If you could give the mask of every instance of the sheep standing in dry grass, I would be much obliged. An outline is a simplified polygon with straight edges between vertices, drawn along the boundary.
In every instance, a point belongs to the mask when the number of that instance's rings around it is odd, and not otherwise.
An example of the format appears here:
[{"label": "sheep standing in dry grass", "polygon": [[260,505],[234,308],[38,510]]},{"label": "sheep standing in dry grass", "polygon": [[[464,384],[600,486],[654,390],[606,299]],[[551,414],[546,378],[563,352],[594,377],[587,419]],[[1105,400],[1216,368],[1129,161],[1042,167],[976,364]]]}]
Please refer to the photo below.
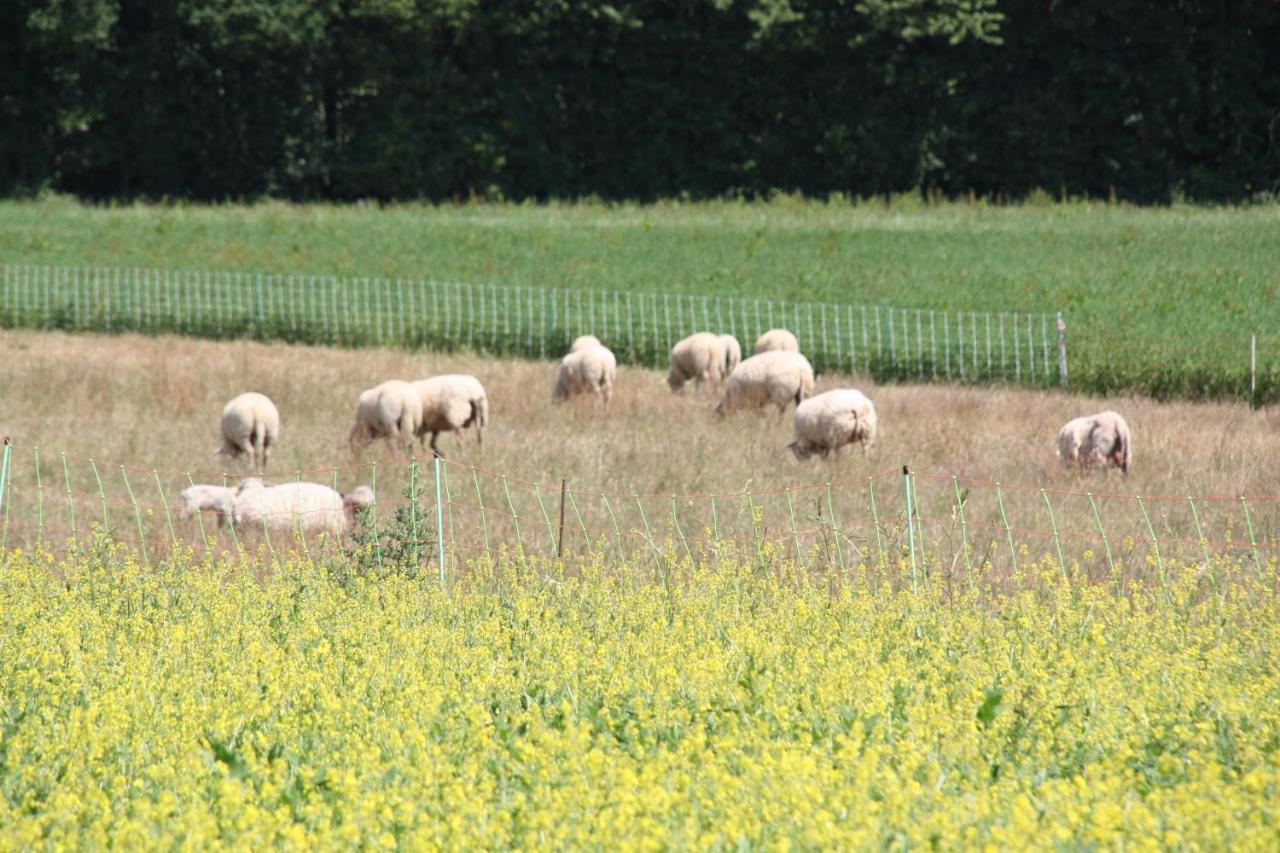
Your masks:
[{"label": "sheep standing in dry grass", "polygon": [[1083,471],[1097,465],[1111,465],[1119,468],[1126,476],[1132,461],[1132,439],[1129,427],[1124,418],[1116,412],[1109,410],[1093,415],[1073,419],[1063,426],[1058,434],[1057,453],[1065,468],[1078,463]]},{"label": "sheep standing in dry grass", "polygon": [[337,537],[349,527],[354,508],[371,504],[373,497],[372,490],[367,486],[358,487],[345,497],[328,486],[310,482],[290,482],[268,485],[258,478],[250,478],[240,482],[234,491],[233,518],[236,526],[247,530],[260,529],[309,533],[325,532]]},{"label": "sheep standing in dry grass", "polygon": [[797,338],[790,331],[783,329],[772,329],[760,334],[755,345],[754,354],[759,354],[771,351],[800,352]]},{"label": "sheep standing in dry grass", "polygon": [[409,443],[420,428],[423,416],[421,401],[417,393],[409,383],[401,380],[390,380],[361,393],[358,399],[355,422],[349,435],[349,445],[367,447],[377,438],[383,438],[393,451],[399,448],[407,449]]},{"label": "sheep standing in dry grass", "polygon": [[572,343],[569,351],[570,353],[577,352],[584,349],[602,346],[602,342],[594,335],[584,335],[576,338]]},{"label": "sheep standing in dry grass", "polygon": [[258,392],[248,392],[239,395],[227,403],[222,412],[220,424],[222,443],[214,454],[229,459],[236,459],[243,455],[249,455],[255,469],[265,469],[271,448],[278,440],[280,428],[280,418],[277,408],[269,398]]},{"label": "sheep standing in dry grass", "polygon": [[462,431],[474,426],[478,445],[482,446],[483,430],[489,419],[489,401],[484,387],[476,377],[462,374],[445,374],[413,382],[412,386],[420,401],[422,416],[417,433],[421,442],[425,442],[425,434],[431,432],[430,449],[437,455],[441,455],[437,445],[437,439],[440,432],[454,431],[458,433],[459,445],[463,442]]},{"label": "sheep standing in dry grass", "polygon": [[794,429],[795,439],[789,446],[796,458],[803,461],[816,452],[824,458],[833,451],[838,459],[840,447],[848,444],[861,443],[865,457],[877,438],[877,415],[873,402],[857,389],[834,389],[811,397],[798,404],[794,417]]},{"label": "sheep standing in dry grass", "polygon": [[203,511],[213,511],[219,527],[224,526],[232,516],[234,501],[234,490],[228,487],[204,484],[194,484],[181,491],[178,497],[177,517],[181,519],[191,518]]},{"label": "sheep standing in dry grass", "polygon": [[738,367],[742,359],[741,347],[736,337],[728,334],[722,334],[717,337],[724,351],[724,366],[722,375],[727,378]]},{"label": "sheep standing in dry grass", "polygon": [[604,346],[598,345],[571,352],[561,361],[557,382],[553,391],[553,402],[560,403],[580,394],[591,393],[594,405],[602,404],[607,408],[611,400],[613,387],[616,381],[617,365],[615,355]]},{"label": "sheep standing in dry grass", "polygon": [[673,392],[679,392],[687,382],[694,381],[696,389],[700,390],[704,382],[710,382],[717,385],[723,380],[726,361],[725,345],[717,335],[700,331],[683,339],[673,346],[670,356],[670,365],[666,382]]},{"label": "sheep standing in dry grass", "polygon": [[778,407],[780,414],[784,414],[788,405],[794,402],[798,404],[813,394],[814,378],[812,368],[806,358],[798,353],[771,351],[747,358],[729,378],[722,398],[715,409],[720,414],[746,408],[759,409],[771,404]]}]

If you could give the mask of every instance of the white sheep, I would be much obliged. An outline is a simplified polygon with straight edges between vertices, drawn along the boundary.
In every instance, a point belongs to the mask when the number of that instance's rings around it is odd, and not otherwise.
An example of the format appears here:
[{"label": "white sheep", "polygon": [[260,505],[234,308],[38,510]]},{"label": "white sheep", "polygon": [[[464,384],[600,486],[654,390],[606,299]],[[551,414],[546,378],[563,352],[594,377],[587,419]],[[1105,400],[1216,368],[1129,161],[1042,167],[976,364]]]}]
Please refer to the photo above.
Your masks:
[{"label": "white sheep", "polygon": [[784,329],[771,329],[761,334],[755,344],[754,354],[759,354],[770,351],[800,352],[798,342],[794,334]]},{"label": "white sheep", "polygon": [[665,381],[673,392],[679,392],[688,381],[694,381],[698,390],[706,381],[718,385],[725,375],[726,354],[724,342],[716,335],[704,331],[690,335],[676,343],[671,350],[669,372]]},{"label": "white sheep", "polygon": [[365,499],[372,503],[372,490],[365,486],[353,490],[347,498],[328,486],[310,482],[289,482],[268,485],[258,478],[248,478],[240,482],[235,489],[233,517],[236,526],[247,530],[260,529],[287,531],[299,530],[304,533],[326,532],[338,537],[350,524],[350,510]]},{"label": "white sheep", "polygon": [[830,451],[838,457],[841,446],[860,442],[865,456],[877,438],[877,415],[873,402],[857,389],[834,389],[808,398],[798,405],[794,417],[795,440],[788,446],[799,460],[804,460],[816,452],[825,458]]},{"label": "white sheep", "polygon": [[590,393],[595,404],[603,403],[605,407],[609,405],[617,373],[616,358],[610,350],[601,345],[571,352],[562,359],[552,399],[557,404],[579,394]]},{"label": "white sheep", "polygon": [[814,384],[813,370],[807,359],[798,353],[771,351],[745,359],[729,378],[722,398],[715,409],[720,414],[746,408],[762,408],[770,404],[776,405],[782,415],[791,402],[799,403],[812,395]]},{"label": "white sheep", "polygon": [[722,334],[717,337],[724,351],[724,363],[723,376],[727,377],[738,367],[742,359],[741,347],[736,337],[729,334]]},{"label": "white sheep", "polygon": [[249,455],[255,468],[265,469],[271,448],[278,440],[280,429],[280,418],[277,408],[269,398],[258,392],[248,392],[239,395],[227,403],[222,411],[220,425],[223,444],[213,453],[224,458],[235,459],[243,455]]},{"label": "white sheep", "polygon": [[1132,439],[1129,427],[1124,418],[1116,412],[1109,410],[1093,415],[1073,419],[1063,426],[1058,434],[1057,453],[1065,468],[1078,463],[1083,471],[1097,465],[1112,465],[1119,468],[1126,476],[1132,461]]},{"label": "white sheep", "polygon": [[219,527],[224,526],[232,516],[234,500],[234,490],[228,487],[204,484],[195,484],[184,489],[179,493],[177,515],[181,519],[191,518],[203,511],[210,510],[214,512]]},{"label": "white sheep", "polygon": [[417,433],[421,443],[425,443],[425,433],[431,432],[430,448],[437,455],[441,455],[436,441],[440,432],[457,431],[460,446],[463,440],[462,431],[469,427],[474,427],[478,445],[482,446],[483,430],[489,419],[489,401],[484,387],[476,377],[463,374],[444,374],[411,383],[421,405],[422,417]]},{"label": "white sheep", "polygon": [[367,447],[376,439],[382,437],[393,451],[398,446],[406,447],[420,428],[423,418],[421,401],[417,392],[409,383],[401,380],[390,380],[361,393],[358,399],[355,421],[348,438],[349,445]]},{"label": "white sheep", "polygon": [[602,342],[598,338],[593,335],[584,335],[576,338],[572,343],[569,352],[572,353],[584,349],[595,347],[602,346]]}]

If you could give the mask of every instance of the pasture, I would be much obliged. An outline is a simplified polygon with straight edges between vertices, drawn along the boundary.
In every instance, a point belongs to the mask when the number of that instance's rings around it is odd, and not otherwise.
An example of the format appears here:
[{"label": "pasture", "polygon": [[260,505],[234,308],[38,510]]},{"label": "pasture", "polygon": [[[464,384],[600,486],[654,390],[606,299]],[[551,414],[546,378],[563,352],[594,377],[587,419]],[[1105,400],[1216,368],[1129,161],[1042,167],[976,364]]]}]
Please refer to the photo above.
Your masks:
[{"label": "pasture", "polygon": [[1110,393],[1128,389],[1159,397],[1249,397],[1249,337],[1258,334],[1259,400],[1280,395],[1280,342],[1271,331],[1280,320],[1280,207],[1139,209],[1118,205],[1073,203],[1005,208],[974,204],[923,205],[917,201],[814,203],[784,198],[768,203],[513,206],[509,205],[350,207],[280,205],[91,207],[65,201],[0,204],[0,260],[37,264],[376,276],[630,292],[725,295],[946,311],[1066,313],[1075,382],[1081,390]]}]

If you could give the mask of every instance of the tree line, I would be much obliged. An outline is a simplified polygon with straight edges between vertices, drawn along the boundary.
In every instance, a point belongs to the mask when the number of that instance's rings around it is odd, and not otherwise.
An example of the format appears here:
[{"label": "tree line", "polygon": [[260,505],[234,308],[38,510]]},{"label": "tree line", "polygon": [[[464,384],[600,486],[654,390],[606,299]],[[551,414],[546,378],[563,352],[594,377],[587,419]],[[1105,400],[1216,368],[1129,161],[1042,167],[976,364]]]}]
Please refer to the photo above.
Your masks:
[{"label": "tree line", "polygon": [[0,12],[0,194],[53,190],[93,198],[453,199],[470,197],[652,199],[794,192],[862,196],[915,191],[1014,199],[1035,191],[1156,203],[1173,199],[1237,201],[1280,193],[1280,3],[1270,0],[663,0],[10,0]]}]

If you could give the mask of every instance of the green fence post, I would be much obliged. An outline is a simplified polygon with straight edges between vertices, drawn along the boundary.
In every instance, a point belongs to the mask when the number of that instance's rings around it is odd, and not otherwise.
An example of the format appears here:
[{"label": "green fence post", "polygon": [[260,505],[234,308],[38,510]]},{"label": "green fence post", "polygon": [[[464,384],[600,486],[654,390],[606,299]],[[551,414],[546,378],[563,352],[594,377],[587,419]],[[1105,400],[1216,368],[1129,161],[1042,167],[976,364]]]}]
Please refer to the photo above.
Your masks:
[{"label": "green fence post", "polygon": [[40,466],[39,448],[34,446],[36,494],[37,502],[37,522],[36,545],[38,551],[43,545],[43,489],[41,477]]},{"label": "green fence post", "polygon": [[445,553],[441,477],[441,461],[439,455],[434,455],[433,460],[434,464],[435,496],[435,504],[436,528],[438,547],[439,583],[442,589],[445,587]]},{"label": "green fence post", "polygon": [[886,557],[881,532],[881,526],[878,514],[874,485],[874,477],[868,476],[869,499],[873,517],[873,527],[876,537],[878,558],[880,566],[884,566],[886,562]]},{"label": "green fence post", "polygon": [[380,573],[383,568],[377,508],[377,463],[375,459],[371,464],[371,488],[373,495],[370,510],[375,550],[375,561]]},{"label": "green fence post", "polygon": [[1019,566],[1016,551],[1006,513],[1002,493],[1001,484],[997,481],[996,486],[998,505],[1002,520],[1003,525],[1006,531],[1008,545],[1013,563],[1013,570],[1015,574],[1019,571]]},{"label": "green fence post", "polygon": [[1110,573],[1115,584],[1117,592],[1122,592],[1123,588],[1122,581],[1116,571],[1105,529],[1102,523],[1098,509],[1093,494],[1090,492],[1087,494],[1095,520],[1097,526],[1104,544],[1104,551]]},{"label": "green fence post", "polygon": [[971,561],[971,549],[967,534],[967,525],[964,512],[964,505],[966,498],[960,491],[957,477],[953,475],[953,487],[956,500],[957,514],[960,523],[962,535],[962,550],[965,561],[970,588],[973,589],[973,573]]},{"label": "green fence post", "polygon": [[1172,598],[1169,588],[1156,533],[1154,529],[1144,502],[1140,495],[1134,495],[1144,519],[1152,544],[1157,564],[1161,586],[1167,601],[1172,603]]},{"label": "green fence post", "polygon": [[540,483],[534,482],[535,492],[535,496],[539,507],[544,517],[547,528],[552,549],[554,549],[556,540],[554,524],[546,510],[540,492]]},{"label": "green fence post", "polygon": [[512,500],[506,475],[501,475],[504,492],[512,519],[521,553],[522,555],[525,550],[517,513]]},{"label": "green fence post", "polygon": [[419,525],[418,523],[418,492],[417,488],[418,462],[416,457],[412,457],[410,468],[410,514],[412,545],[413,570],[416,575],[421,562]]},{"label": "green fence post", "polygon": [[589,554],[593,551],[593,547],[592,542],[573,493],[570,489],[567,494],[570,504],[578,521]]},{"label": "green fence post", "polygon": [[7,546],[7,534],[9,523],[9,514],[11,501],[10,462],[12,443],[10,437],[4,437],[3,442],[3,451],[0,457],[0,502],[3,506],[3,530],[0,534],[0,550],[5,550]]},{"label": "green fence post", "polygon": [[798,530],[790,487],[786,487],[784,491],[786,497],[789,514],[789,521],[793,537],[793,541],[796,553],[798,565],[803,566],[804,562],[802,551],[798,535]]},{"label": "green fence post", "polygon": [[1259,554],[1256,541],[1254,529],[1252,524],[1246,497],[1241,495],[1240,499],[1244,512],[1247,530],[1249,534],[1252,553],[1255,565],[1256,575],[1260,581],[1262,577],[1262,574]]},{"label": "green fence post", "polygon": [[1041,488],[1040,492],[1048,511],[1061,573],[1064,580],[1068,579],[1065,563],[1060,543],[1059,532],[1056,523],[1055,515],[1049,498],[1045,489]]},{"label": "green fence post", "polygon": [[149,555],[146,547],[145,536],[140,509],[130,486],[124,466],[120,465],[120,470],[125,487],[134,511],[144,563],[149,567]]},{"label": "green fence post", "polygon": [[678,520],[676,494],[671,494],[671,501],[673,524],[686,552],[687,557],[693,562],[693,559],[690,548]]},{"label": "green fence post", "polygon": [[1197,540],[1201,547],[1204,561],[1203,569],[1209,576],[1211,585],[1215,595],[1219,595],[1216,572],[1212,565],[1207,539],[1204,535],[1197,508],[1192,496],[1188,495],[1187,499],[1191,509],[1196,530]]},{"label": "green fence post", "polygon": [[104,534],[108,534],[110,530],[107,504],[103,485],[94,459],[90,457],[89,461],[95,477],[103,515],[103,520]]},{"label": "green fence post", "polygon": [[602,494],[601,496],[615,531],[615,534],[618,547],[619,559],[625,559],[625,549],[616,516],[610,503],[607,496]]},{"label": "green fence post", "polygon": [[828,505],[828,510],[836,548],[838,563],[840,569],[842,573],[846,570],[845,562],[843,557],[840,526],[836,515],[834,511],[832,488],[830,481],[826,482],[826,493]]},{"label": "green fence post", "polygon": [[479,510],[481,519],[484,548],[486,554],[490,554],[490,545],[487,530],[487,520],[483,497],[478,481],[478,476],[476,466],[472,464],[471,469],[473,476],[473,482],[476,492]]},{"label": "green fence post", "polygon": [[[62,465],[64,472],[64,485],[67,497],[70,522],[72,533],[72,539],[74,547],[79,547],[77,526],[73,495],[70,484],[69,473],[65,452],[60,454]],[[3,483],[3,476],[0,474],[0,483]]]},{"label": "green fence post", "polygon": [[170,509],[156,469],[152,471],[161,502],[165,512],[167,524],[171,537],[171,544],[176,550],[178,543]]},{"label": "green fence post", "polygon": [[[197,521],[200,529],[202,546],[207,550],[209,546],[210,542],[207,535],[203,521],[203,512],[199,510],[196,514]],[[186,475],[190,487],[194,485],[194,481],[189,471]]]}]

